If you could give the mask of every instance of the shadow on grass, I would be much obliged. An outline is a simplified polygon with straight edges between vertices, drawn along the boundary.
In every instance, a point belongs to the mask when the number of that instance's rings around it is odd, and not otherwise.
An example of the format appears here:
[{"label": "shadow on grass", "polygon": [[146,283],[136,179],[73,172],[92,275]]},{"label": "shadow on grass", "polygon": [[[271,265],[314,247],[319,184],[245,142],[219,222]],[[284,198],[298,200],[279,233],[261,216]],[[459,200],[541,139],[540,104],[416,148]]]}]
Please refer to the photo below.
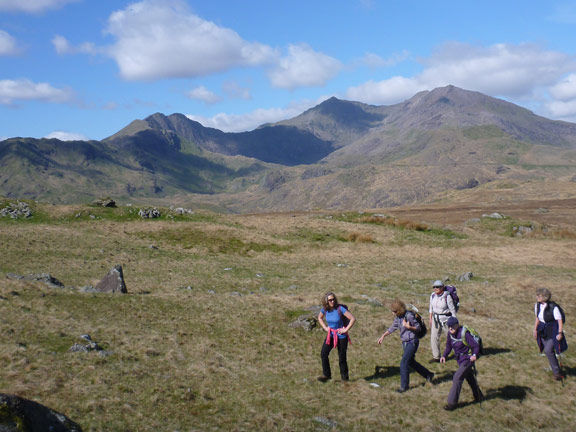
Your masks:
[{"label": "shadow on grass", "polygon": [[[487,390],[484,394],[484,401],[495,399],[504,400],[517,400],[521,402],[525,399],[527,395],[532,393],[532,389],[530,387],[520,386],[505,386],[500,388],[492,389]],[[465,407],[471,405],[478,404],[474,401],[469,401],[467,402],[462,402],[457,405],[460,407]]]},{"label": "shadow on grass", "polygon": [[493,348],[487,347],[489,348],[484,347],[482,357],[484,357],[492,355],[496,355],[498,354],[511,352],[511,350],[506,348]]},{"label": "shadow on grass", "polygon": [[566,376],[576,376],[576,368],[574,367],[568,367],[564,365],[561,368],[562,373]]},{"label": "shadow on grass", "polygon": [[368,381],[376,379],[383,379],[391,377],[400,374],[400,368],[396,366],[387,367],[375,365],[375,370],[374,374],[370,376],[366,376],[364,379]]}]

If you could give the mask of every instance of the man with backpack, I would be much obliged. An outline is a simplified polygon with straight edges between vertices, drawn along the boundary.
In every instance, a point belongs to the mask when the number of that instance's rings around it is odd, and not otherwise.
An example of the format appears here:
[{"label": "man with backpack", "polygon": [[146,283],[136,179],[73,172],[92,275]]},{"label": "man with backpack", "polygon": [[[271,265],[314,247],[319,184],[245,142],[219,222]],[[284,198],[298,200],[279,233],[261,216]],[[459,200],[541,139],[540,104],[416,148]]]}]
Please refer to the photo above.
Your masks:
[{"label": "man with backpack", "polygon": [[455,287],[451,286],[445,286],[444,282],[440,280],[436,280],[433,284],[433,292],[431,293],[429,305],[429,326],[431,329],[431,347],[433,356],[429,363],[439,362],[441,353],[440,340],[443,330],[446,326],[447,320],[451,317],[456,317],[459,301]]},{"label": "man with backpack", "polygon": [[551,300],[551,292],[546,288],[538,288],[536,291],[537,302],[535,305],[535,313],[536,317],[534,327],[534,337],[538,344],[541,353],[544,352],[548,359],[555,380],[561,381],[563,377],[561,374],[560,366],[556,355],[561,353],[567,349],[567,345],[563,330],[565,318],[562,308]]},{"label": "man with backpack", "polygon": [[465,326],[460,325],[458,319],[454,317],[451,317],[447,320],[448,332],[446,347],[442,356],[439,361],[444,364],[448,355],[453,351],[458,364],[458,369],[454,374],[451,388],[444,409],[450,411],[454,410],[457,406],[463,382],[466,380],[471,388],[475,402],[482,402],[484,397],[477,383],[475,365],[481,349],[481,344],[479,341],[479,337],[475,335],[473,331]]},{"label": "man with backpack", "polygon": [[418,349],[420,337],[424,335],[423,328],[425,328],[418,314],[407,310],[405,303],[399,300],[393,300],[389,309],[394,313],[395,318],[392,324],[378,340],[378,344],[382,343],[384,338],[397,330],[400,330],[400,338],[402,342],[403,350],[403,356],[400,364],[401,386],[396,391],[401,394],[409,389],[409,381],[410,367],[426,379],[427,382],[432,382],[434,374],[415,360],[415,356]]}]

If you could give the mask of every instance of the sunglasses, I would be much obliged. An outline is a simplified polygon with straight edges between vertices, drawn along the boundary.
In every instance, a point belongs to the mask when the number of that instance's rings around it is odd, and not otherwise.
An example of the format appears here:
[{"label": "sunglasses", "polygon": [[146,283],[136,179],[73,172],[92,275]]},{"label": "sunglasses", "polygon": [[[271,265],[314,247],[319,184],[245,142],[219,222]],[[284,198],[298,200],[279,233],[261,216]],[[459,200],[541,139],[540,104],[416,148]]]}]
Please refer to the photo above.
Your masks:
[{"label": "sunglasses", "polygon": [[327,301],[330,302],[335,301],[335,298],[328,298]]}]

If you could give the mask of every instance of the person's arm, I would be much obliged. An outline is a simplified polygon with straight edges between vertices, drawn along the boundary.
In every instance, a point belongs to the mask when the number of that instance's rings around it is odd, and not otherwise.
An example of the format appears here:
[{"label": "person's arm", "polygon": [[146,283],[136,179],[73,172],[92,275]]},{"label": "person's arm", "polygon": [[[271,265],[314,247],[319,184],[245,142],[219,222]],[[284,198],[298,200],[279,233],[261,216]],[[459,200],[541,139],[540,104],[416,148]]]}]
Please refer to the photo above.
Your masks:
[{"label": "person's arm", "polygon": [[446,358],[450,353],[452,350],[452,341],[450,335],[447,335],[446,344],[445,350],[444,351],[440,359],[441,364],[442,363],[445,363],[446,359]]},{"label": "person's arm", "polygon": [[[557,333],[556,338],[559,342],[563,337],[563,321],[562,321],[560,312],[556,306],[554,313],[555,318],[557,318],[558,327],[558,335]],[[561,318],[558,319],[558,316],[559,317]]]},{"label": "person's arm", "polygon": [[349,322],[348,326],[342,329],[340,329],[337,331],[341,334],[346,334],[352,327],[355,323],[356,321],[355,317],[347,310],[344,314],[345,317],[348,318]]},{"label": "person's arm", "polygon": [[325,315],[322,310],[321,312],[320,310],[318,317],[318,321],[323,329],[325,330],[323,331],[329,332],[329,328],[325,322],[324,319]]},{"label": "person's arm", "polygon": [[534,338],[537,338],[538,334],[538,327],[540,322],[538,318],[539,317],[536,317],[534,327],[533,334]]},{"label": "person's arm", "polygon": [[389,330],[388,330],[378,339],[377,343],[380,344],[383,342],[384,338],[390,334]]},{"label": "person's arm", "polygon": [[414,332],[418,332],[420,329],[420,327],[416,320],[414,318],[413,322],[408,321],[405,316],[402,322],[403,327],[409,330]]},{"label": "person's arm", "polygon": [[451,295],[446,290],[446,301],[448,308],[450,312],[453,317],[456,317],[456,313],[457,314],[455,305]]},{"label": "person's arm", "polygon": [[467,332],[465,336],[467,341],[468,345],[472,351],[471,355],[470,355],[469,359],[471,362],[475,362],[478,357],[478,355],[480,350],[480,346],[476,341],[470,332]]}]

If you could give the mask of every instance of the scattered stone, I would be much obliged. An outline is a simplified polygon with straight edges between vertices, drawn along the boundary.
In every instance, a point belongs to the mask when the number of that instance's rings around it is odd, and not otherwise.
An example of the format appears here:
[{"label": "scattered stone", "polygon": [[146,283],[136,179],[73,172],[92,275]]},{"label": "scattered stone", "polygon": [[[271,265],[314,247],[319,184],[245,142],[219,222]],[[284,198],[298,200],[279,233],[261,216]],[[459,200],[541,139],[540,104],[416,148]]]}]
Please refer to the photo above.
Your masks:
[{"label": "scattered stone", "polygon": [[467,224],[471,224],[480,223],[481,221],[481,219],[479,218],[473,218],[468,220],[464,223]]},{"label": "scattered stone", "polygon": [[465,281],[469,281],[474,277],[473,272],[467,272],[457,277],[458,281],[462,282]]},{"label": "scattered stone", "polygon": [[114,208],[116,208],[116,204],[115,201],[108,197],[104,198],[101,198],[97,199],[92,202],[92,205],[103,207]]},{"label": "scattered stone", "polygon": [[527,235],[532,234],[534,230],[534,226],[513,226],[512,230],[515,236],[520,237]]},{"label": "scattered stone", "polygon": [[81,426],[64,415],[36,402],[14,395],[0,393],[0,431],[7,432],[30,431],[73,432],[82,432]]},{"label": "scattered stone", "polygon": [[50,273],[46,273],[23,275],[19,275],[12,273],[7,273],[6,276],[7,278],[17,280],[21,280],[35,282],[43,282],[48,286],[52,288],[63,288],[65,287],[63,283],[49,274]]},{"label": "scattered stone", "polygon": [[141,218],[148,219],[152,219],[158,218],[162,217],[160,211],[156,208],[145,208],[139,210],[138,214]]},{"label": "scattered stone", "polygon": [[158,247],[154,245],[150,245],[149,248],[150,249],[154,250],[158,250]]},{"label": "scattered stone", "polygon": [[257,272],[256,277],[260,278],[264,277],[264,274],[260,273],[258,273]]},{"label": "scattered stone", "polygon": [[495,212],[491,214],[483,214],[482,217],[484,218],[499,219],[503,219],[504,217],[501,213]]},{"label": "scattered stone", "polygon": [[24,202],[18,201],[15,203],[10,203],[5,207],[0,210],[0,217],[9,217],[13,219],[24,218],[28,218],[33,215],[31,210],[28,204]]},{"label": "scattered stone", "polygon": [[239,292],[235,291],[230,293],[231,296],[235,296],[242,297],[242,294]]},{"label": "scattered stone", "polygon": [[174,206],[170,206],[170,211],[178,215],[190,214],[194,214],[194,211],[190,209],[179,207],[175,208]]},{"label": "scattered stone", "polygon": [[294,290],[298,289],[298,286],[296,285],[291,285],[286,289],[290,290]]},{"label": "scattered stone", "polygon": [[313,420],[325,426],[332,428],[336,427],[338,423],[337,422],[324,417],[318,416],[317,416],[313,418]]},{"label": "scattered stone", "polygon": [[550,211],[546,208],[538,208],[536,211],[537,214],[544,214],[549,212]]},{"label": "scattered stone", "polygon": [[380,388],[381,386],[379,384],[375,383],[370,383],[369,385],[372,387],[376,388]]},{"label": "scattered stone", "polygon": [[314,329],[317,325],[317,319],[308,315],[304,315],[299,317],[296,320],[288,325],[291,328],[302,328],[307,331],[310,331]]},{"label": "scattered stone", "polygon": [[122,266],[120,265],[115,265],[110,271],[96,286],[95,289],[96,292],[117,293],[127,293],[127,289],[124,280]]},{"label": "scattered stone", "polygon": [[92,293],[97,292],[95,288],[91,285],[86,285],[88,286],[84,286],[78,289],[81,292]]},{"label": "scattered stone", "polygon": [[348,264],[341,263],[337,263],[336,266],[340,268],[345,268],[349,266]]}]

